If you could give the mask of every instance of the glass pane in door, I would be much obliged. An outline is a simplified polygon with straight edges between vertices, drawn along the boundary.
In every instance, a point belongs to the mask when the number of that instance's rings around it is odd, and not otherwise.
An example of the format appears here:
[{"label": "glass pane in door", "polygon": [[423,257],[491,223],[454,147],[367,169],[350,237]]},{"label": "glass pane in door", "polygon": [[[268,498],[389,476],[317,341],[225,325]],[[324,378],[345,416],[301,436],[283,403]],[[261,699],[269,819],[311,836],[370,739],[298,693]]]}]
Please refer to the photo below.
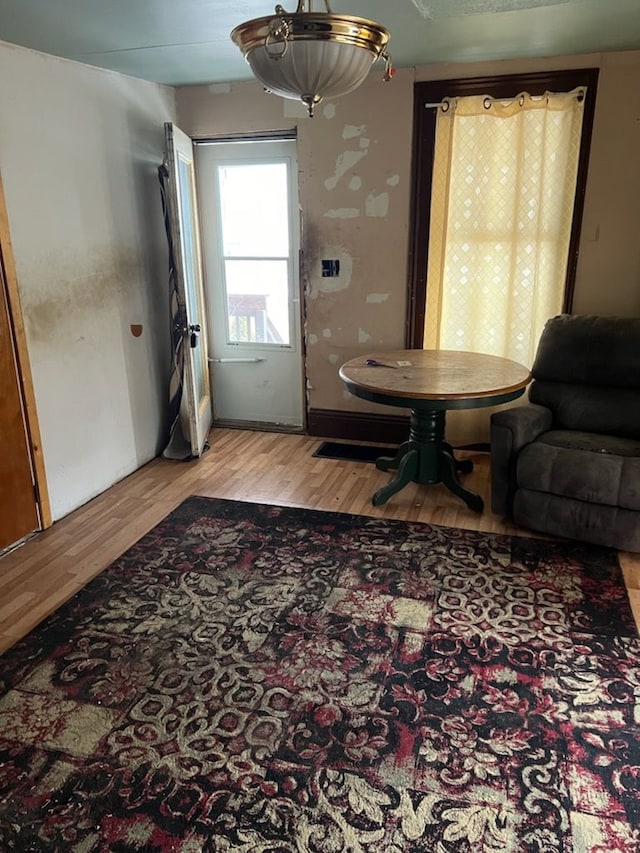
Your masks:
[{"label": "glass pane in door", "polygon": [[223,252],[226,257],[286,257],[289,253],[289,191],[286,162],[227,165],[218,167]]},{"label": "glass pane in door", "polygon": [[226,304],[228,323],[228,342],[233,343],[262,343],[290,346],[289,272],[287,260],[261,260],[225,260]]},{"label": "glass pane in door", "polygon": [[[182,255],[184,264],[185,284],[185,294],[187,302],[187,313],[190,322],[203,328],[204,324],[202,307],[200,304],[196,265],[199,263],[199,254],[196,241],[193,175],[193,162],[187,162],[179,153],[178,158],[179,192],[179,199],[182,209],[181,228]],[[208,394],[205,366],[204,362],[205,352],[203,347],[199,346],[194,354],[193,360],[197,398],[200,400]]]}]

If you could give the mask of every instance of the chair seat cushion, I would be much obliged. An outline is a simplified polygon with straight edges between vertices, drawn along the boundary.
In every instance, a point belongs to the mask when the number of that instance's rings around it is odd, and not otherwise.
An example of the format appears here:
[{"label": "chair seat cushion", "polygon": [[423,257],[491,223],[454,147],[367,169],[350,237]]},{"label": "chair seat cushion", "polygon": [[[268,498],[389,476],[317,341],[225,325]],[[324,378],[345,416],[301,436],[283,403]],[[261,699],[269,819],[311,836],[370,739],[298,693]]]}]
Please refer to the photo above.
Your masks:
[{"label": "chair seat cushion", "polygon": [[588,451],[618,456],[633,457],[640,457],[640,440],[625,438],[616,436],[570,430],[551,430],[539,436],[538,440],[546,444],[557,447]]},{"label": "chair seat cushion", "polygon": [[517,460],[517,487],[573,499],[632,510],[640,510],[640,440],[576,431],[552,430],[544,433],[522,450]]}]

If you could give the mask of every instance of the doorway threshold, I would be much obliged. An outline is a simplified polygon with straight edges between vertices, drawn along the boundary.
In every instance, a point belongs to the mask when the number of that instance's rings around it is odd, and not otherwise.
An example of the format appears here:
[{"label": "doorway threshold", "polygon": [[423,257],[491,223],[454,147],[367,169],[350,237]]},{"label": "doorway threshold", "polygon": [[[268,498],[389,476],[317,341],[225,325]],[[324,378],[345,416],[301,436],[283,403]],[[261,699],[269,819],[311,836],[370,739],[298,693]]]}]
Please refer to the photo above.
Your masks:
[{"label": "doorway threshold", "polygon": [[305,430],[303,426],[299,425],[290,425],[277,423],[248,421],[240,420],[231,420],[222,419],[213,421],[213,429],[217,427],[222,428],[258,431],[283,433],[288,434],[305,434]]}]

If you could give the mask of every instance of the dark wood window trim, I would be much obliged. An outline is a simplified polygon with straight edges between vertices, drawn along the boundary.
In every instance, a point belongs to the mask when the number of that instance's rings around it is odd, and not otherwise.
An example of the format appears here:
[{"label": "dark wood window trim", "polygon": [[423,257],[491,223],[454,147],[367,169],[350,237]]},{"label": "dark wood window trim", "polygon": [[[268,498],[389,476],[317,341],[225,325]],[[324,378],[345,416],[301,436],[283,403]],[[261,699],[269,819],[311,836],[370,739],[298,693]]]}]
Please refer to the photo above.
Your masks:
[{"label": "dark wood window trim", "polygon": [[437,110],[425,108],[425,104],[438,103],[445,97],[467,96],[480,94],[508,98],[525,91],[533,95],[540,95],[547,91],[569,91],[579,86],[587,86],[584,110],[581,147],[579,161],[563,310],[570,313],[573,298],[585,193],[599,69],[590,68],[565,71],[555,71],[506,76],[444,80],[416,83],[414,91],[414,124],[409,269],[409,286],[406,338],[408,348],[422,348],[423,342],[427,283],[426,279],[429,233],[430,204]]}]

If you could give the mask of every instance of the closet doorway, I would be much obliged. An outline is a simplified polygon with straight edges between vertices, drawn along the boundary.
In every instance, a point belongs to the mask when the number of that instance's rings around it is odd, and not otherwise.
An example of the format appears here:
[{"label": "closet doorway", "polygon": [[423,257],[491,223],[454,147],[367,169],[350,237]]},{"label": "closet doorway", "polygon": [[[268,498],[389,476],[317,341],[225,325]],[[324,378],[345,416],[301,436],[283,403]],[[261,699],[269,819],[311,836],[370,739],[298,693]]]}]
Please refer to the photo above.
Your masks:
[{"label": "closet doorway", "polygon": [[0,433],[2,440],[0,444],[0,552],[19,542],[30,534],[52,523],[47,491],[28,355],[20,305],[7,216],[1,179],[0,182]]}]

